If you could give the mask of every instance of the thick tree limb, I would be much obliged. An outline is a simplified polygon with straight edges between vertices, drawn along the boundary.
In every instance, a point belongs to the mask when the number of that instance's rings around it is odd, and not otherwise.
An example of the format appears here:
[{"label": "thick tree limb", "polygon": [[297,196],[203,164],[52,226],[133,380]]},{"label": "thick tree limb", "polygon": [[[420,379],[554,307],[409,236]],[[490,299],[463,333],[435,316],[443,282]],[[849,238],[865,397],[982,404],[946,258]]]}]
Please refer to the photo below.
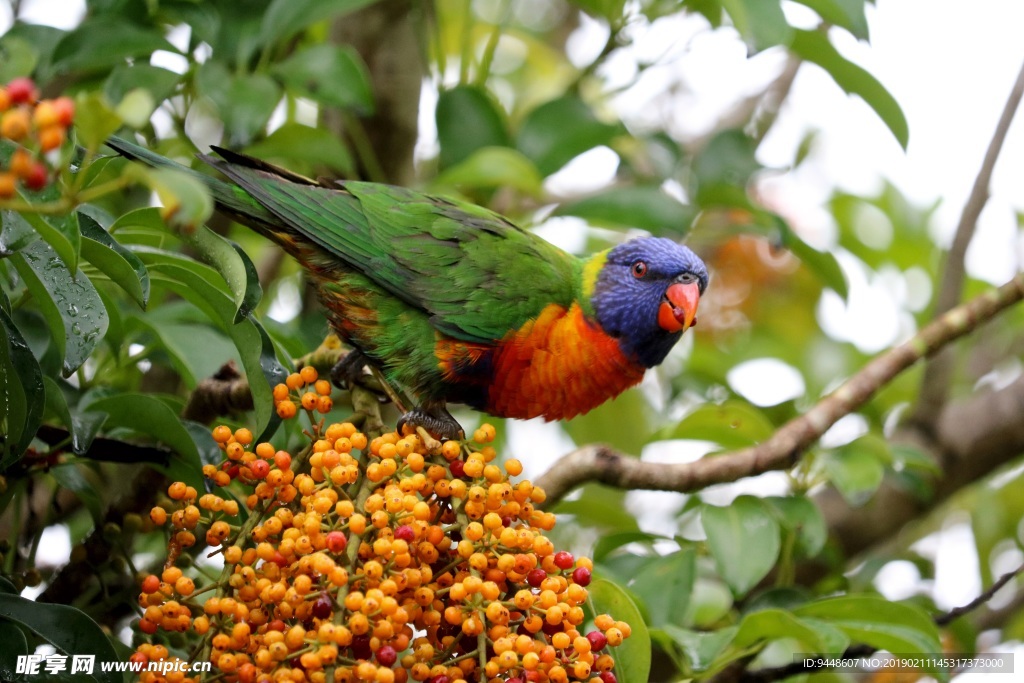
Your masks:
[{"label": "thick tree limb", "polygon": [[[965,256],[976,229],[979,217],[989,197],[989,189],[994,168],[1011,124],[1024,93],[1024,65],[1022,65],[998,122],[958,224],[953,242],[947,254],[935,306],[935,315],[940,315],[951,309],[960,301],[965,277]],[[938,354],[927,364],[922,381],[922,388],[912,419],[919,427],[929,430],[935,425],[933,421],[947,399],[953,372],[954,360],[951,349]]]},{"label": "thick tree limb", "polygon": [[1000,288],[992,290],[946,313],[922,329],[911,339],[877,357],[807,412],[782,426],[766,441],[753,447],[684,464],[647,463],[604,446],[594,445],[584,447],[562,458],[536,482],[548,493],[547,505],[552,506],[574,487],[587,481],[597,481],[623,489],[645,489],[690,492],[715,484],[729,482],[770,471],[789,468],[799,459],[800,455],[839,419],[866,403],[873,395],[901,372],[923,358],[931,355],[1024,298],[1024,272]]}]

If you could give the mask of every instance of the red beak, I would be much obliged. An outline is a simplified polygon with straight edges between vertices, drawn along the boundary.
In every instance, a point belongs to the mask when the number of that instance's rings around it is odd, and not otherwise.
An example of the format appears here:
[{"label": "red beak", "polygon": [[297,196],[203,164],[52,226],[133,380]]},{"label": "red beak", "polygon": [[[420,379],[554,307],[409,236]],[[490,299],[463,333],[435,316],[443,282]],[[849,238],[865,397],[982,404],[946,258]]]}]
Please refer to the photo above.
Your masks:
[{"label": "red beak", "polygon": [[687,284],[677,283],[669,286],[659,309],[658,322],[663,329],[669,332],[684,331],[695,324],[700,294],[699,286],[696,282]]}]

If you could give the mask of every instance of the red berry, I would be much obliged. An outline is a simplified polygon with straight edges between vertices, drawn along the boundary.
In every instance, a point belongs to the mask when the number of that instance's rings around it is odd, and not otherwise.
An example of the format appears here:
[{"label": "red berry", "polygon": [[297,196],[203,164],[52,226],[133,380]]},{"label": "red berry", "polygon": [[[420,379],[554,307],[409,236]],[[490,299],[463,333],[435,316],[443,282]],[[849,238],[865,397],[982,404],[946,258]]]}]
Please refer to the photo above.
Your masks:
[{"label": "red berry", "polygon": [[556,566],[564,570],[570,569],[575,562],[573,555],[566,551],[560,551],[555,554],[553,559]]},{"label": "red berry", "polygon": [[313,603],[311,608],[311,612],[314,617],[321,619],[326,619],[330,617],[333,611],[333,604],[330,598],[326,593],[322,593]]},{"label": "red berry", "polygon": [[39,162],[34,163],[27,176],[23,178],[23,182],[26,187],[31,190],[36,191],[43,189],[46,185],[48,181],[48,174],[46,166]]},{"label": "red berry", "polygon": [[587,640],[590,642],[592,651],[597,652],[603,649],[607,643],[607,638],[601,631],[595,630],[586,635]]},{"label": "red berry", "polygon": [[58,123],[66,127],[72,123],[75,113],[75,103],[68,97],[64,96],[56,99],[53,103],[57,113]]},{"label": "red berry", "polygon": [[578,567],[573,571],[572,576],[573,582],[581,586],[587,586],[591,582],[592,576],[591,570],[586,567]]},{"label": "red berry", "polygon": [[266,460],[258,459],[249,464],[249,468],[252,474],[255,479],[264,479],[269,474],[270,468],[270,464]]},{"label": "red berry", "polygon": [[12,102],[16,104],[25,103],[34,103],[38,98],[38,92],[33,81],[25,76],[11,80],[7,87],[7,92]]},{"label": "red berry", "polygon": [[440,674],[430,679],[430,683],[451,683],[450,677],[444,674]]},{"label": "red berry", "polygon": [[608,671],[599,673],[599,677],[603,683],[617,683],[617,679],[613,672]]},{"label": "red berry", "polygon": [[157,575],[149,575],[143,580],[141,588],[143,593],[150,594],[157,592],[160,587],[160,579]]},{"label": "red berry", "polygon": [[343,532],[337,531],[330,531],[326,537],[326,544],[330,552],[338,554],[343,552],[347,546],[347,538]]},{"label": "red berry", "polygon": [[542,568],[537,568],[528,572],[526,578],[528,584],[533,587],[539,587],[543,581],[547,578],[547,574]]},{"label": "red berry", "polygon": [[461,478],[465,475],[464,468],[464,461],[457,459],[450,462],[449,466],[451,473],[454,478]]},{"label": "red berry", "polygon": [[354,659],[369,659],[372,652],[370,646],[370,641],[369,636],[364,635],[354,636],[351,645]]},{"label": "red berry", "polygon": [[389,645],[383,645],[375,654],[377,661],[382,665],[386,667],[390,667],[394,665],[397,660],[397,653],[393,647]]},{"label": "red berry", "polygon": [[157,630],[158,626],[156,623],[145,618],[141,618],[138,623],[139,630],[148,635],[154,634]]},{"label": "red berry", "polygon": [[407,542],[412,542],[415,538],[415,533],[412,527],[408,525],[402,525],[394,530],[394,539],[403,540]]}]

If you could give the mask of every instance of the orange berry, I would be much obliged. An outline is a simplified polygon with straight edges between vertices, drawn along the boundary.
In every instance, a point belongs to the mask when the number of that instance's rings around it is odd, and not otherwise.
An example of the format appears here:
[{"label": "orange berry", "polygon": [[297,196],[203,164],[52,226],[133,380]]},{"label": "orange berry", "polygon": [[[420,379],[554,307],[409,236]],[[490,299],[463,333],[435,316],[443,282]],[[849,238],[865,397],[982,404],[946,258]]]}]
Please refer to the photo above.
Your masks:
[{"label": "orange berry", "polygon": [[333,402],[330,396],[320,396],[317,402],[316,407],[317,412],[324,414],[328,413],[332,410],[333,406]]},{"label": "orange berry", "polygon": [[330,382],[322,379],[315,381],[314,388],[317,393],[323,396],[330,396],[332,389]]},{"label": "orange berry", "polygon": [[248,445],[252,443],[254,437],[250,429],[242,427],[234,432],[234,436],[235,440],[243,445]]},{"label": "orange berry", "polygon": [[75,113],[75,105],[72,99],[66,96],[62,96],[53,101],[53,105],[57,115],[57,121],[59,125],[66,127],[70,126],[73,121]]},{"label": "orange berry", "polygon": [[298,390],[304,383],[302,378],[299,373],[292,373],[286,377],[285,383],[288,389],[294,390]]},{"label": "orange berry", "polygon": [[0,119],[0,135],[14,141],[20,141],[28,135],[30,128],[30,120],[28,112],[20,108],[6,111]]},{"label": "orange berry", "polygon": [[59,125],[53,125],[39,129],[38,136],[41,151],[45,153],[58,148],[64,143],[65,137],[65,130]]},{"label": "orange berry", "polygon": [[318,373],[315,367],[309,366],[304,366],[299,372],[301,380],[306,384],[314,384],[318,378]]},{"label": "orange berry", "polygon": [[155,575],[147,575],[141,584],[142,592],[146,594],[152,594],[158,592],[160,585],[160,579]]},{"label": "orange berry", "polygon": [[150,518],[153,523],[157,525],[162,525],[166,523],[167,519],[167,512],[163,507],[155,506],[150,510]]},{"label": "orange berry", "polygon": [[38,103],[33,112],[32,119],[33,124],[39,129],[55,126],[59,123],[57,110],[52,101],[45,100]]},{"label": "orange berry", "polygon": [[286,384],[281,383],[276,385],[273,390],[273,397],[275,401],[281,401],[288,398],[289,392],[289,388]]},{"label": "orange berry", "polygon": [[285,400],[278,403],[276,410],[279,417],[283,419],[289,419],[295,417],[297,410],[295,403],[289,400]]},{"label": "orange berry", "polygon": [[182,500],[185,496],[187,491],[187,487],[185,483],[180,481],[175,481],[168,488],[168,496],[174,500]]},{"label": "orange berry", "polygon": [[10,96],[6,88],[0,88],[0,112],[6,111],[12,104]]},{"label": "orange berry", "polygon": [[12,173],[3,170],[0,174],[0,199],[8,199],[12,197],[16,194],[16,176]]},{"label": "orange berry", "polygon": [[216,442],[221,444],[225,444],[232,438],[232,430],[226,425],[219,425],[213,429],[212,434],[213,437]]}]

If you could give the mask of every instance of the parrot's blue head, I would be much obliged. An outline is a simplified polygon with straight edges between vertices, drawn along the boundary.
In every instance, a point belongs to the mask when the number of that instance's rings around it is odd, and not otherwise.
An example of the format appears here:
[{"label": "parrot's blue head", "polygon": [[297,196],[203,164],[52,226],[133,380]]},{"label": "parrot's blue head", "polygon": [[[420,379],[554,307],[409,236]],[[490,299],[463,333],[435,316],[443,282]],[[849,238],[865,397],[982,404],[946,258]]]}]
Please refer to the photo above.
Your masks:
[{"label": "parrot's blue head", "polygon": [[708,284],[708,271],[702,260],[690,249],[665,238],[648,237],[629,240],[606,252],[603,265],[597,275],[591,298],[591,304],[599,324],[605,333],[617,339],[624,353],[646,367],[653,367],[661,363],[685,330],[694,325],[698,303]]}]

